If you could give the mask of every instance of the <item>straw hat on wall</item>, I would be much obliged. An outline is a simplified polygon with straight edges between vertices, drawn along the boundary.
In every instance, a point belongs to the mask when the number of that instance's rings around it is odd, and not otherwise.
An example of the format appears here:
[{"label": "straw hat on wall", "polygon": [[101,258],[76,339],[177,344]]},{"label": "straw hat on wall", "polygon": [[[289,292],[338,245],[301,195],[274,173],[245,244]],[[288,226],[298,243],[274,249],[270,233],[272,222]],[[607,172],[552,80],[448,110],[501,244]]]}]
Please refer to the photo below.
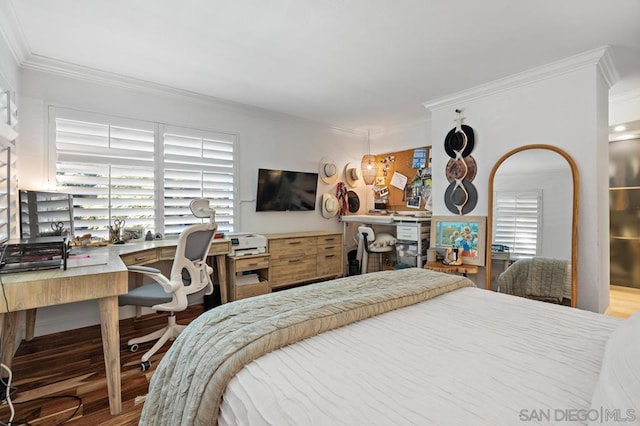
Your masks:
[{"label": "straw hat on wall", "polygon": [[325,192],[322,196],[322,214],[324,218],[329,219],[337,215],[339,208],[339,204],[337,198],[333,195]]},{"label": "straw hat on wall", "polygon": [[362,176],[361,171],[358,165],[353,164],[355,163],[348,163],[345,167],[345,178],[347,183],[350,187],[355,188]]},{"label": "straw hat on wall", "polygon": [[319,169],[319,175],[322,181],[327,184],[332,184],[336,182],[338,178],[338,173],[337,168],[334,161],[327,157],[325,157],[320,160]]}]

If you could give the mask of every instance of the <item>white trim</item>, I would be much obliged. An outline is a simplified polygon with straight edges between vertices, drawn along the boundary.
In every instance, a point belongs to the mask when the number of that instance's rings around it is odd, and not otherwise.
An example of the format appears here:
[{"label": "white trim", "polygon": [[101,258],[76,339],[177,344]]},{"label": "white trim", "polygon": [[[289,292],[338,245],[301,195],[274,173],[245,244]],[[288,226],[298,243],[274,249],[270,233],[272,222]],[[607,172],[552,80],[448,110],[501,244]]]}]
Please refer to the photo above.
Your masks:
[{"label": "white trim", "polygon": [[602,56],[598,62],[597,60],[597,65],[600,72],[610,88],[614,85],[620,80],[620,76],[616,68],[609,48],[605,47]]},{"label": "white trim", "polygon": [[635,90],[629,91],[622,93],[614,95],[610,95],[609,100],[610,104],[622,103],[635,101],[640,100],[640,88]]},{"label": "white trim", "polygon": [[599,48],[539,67],[538,67],[462,91],[423,103],[424,107],[431,111],[439,110],[444,108],[459,107],[461,103],[488,96],[558,76],[589,66],[597,65],[609,85],[614,84],[619,76],[608,52],[609,46]]},{"label": "white trim", "polygon": [[19,66],[31,55],[31,50],[27,42],[11,1],[4,1],[0,3],[0,33],[6,42],[12,55]]},{"label": "white trim", "polygon": [[354,130],[343,128],[329,124],[251,105],[237,102],[165,85],[79,65],[31,53],[28,58],[19,63],[20,67],[27,70],[31,70],[53,74],[112,87],[143,92],[149,94],[169,97],[174,99],[177,97],[210,105],[225,109],[236,113],[251,114],[258,117],[276,119],[285,119],[298,122],[313,123],[331,130],[339,134],[351,134],[358,133]]}]

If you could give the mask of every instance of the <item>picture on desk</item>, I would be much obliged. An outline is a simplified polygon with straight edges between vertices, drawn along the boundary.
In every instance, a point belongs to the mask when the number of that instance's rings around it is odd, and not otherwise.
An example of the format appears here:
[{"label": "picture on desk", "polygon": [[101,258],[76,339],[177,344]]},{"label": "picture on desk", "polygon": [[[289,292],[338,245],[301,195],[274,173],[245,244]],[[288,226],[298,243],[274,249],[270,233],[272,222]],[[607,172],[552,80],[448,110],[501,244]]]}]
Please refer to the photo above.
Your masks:
[{"label": "picture on desk", "polygon": [[484,266],[485,262],[486,228],[486,217],[476,216],[463,216],[459,217],[451,216],[433,216],[431,226],[431,247],[450,249],[454,247],[458,248],[458,253],[463,264]]}]

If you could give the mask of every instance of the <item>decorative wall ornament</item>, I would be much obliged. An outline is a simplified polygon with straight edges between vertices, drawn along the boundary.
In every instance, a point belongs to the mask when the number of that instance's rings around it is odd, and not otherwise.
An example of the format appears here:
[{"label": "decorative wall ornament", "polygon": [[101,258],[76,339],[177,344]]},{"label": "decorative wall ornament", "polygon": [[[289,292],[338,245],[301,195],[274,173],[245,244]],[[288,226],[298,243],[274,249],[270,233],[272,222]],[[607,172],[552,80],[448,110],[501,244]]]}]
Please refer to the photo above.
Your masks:
[{"label": "decorative wall ornament", "polygon": [[450,184],[445,191],[445,206],[453,213],[461,215],[467,214],[473,210],[477,203],[477,190],[471,181],[475,178],[477,167],[475,160],[470,156],[475,144],[475,138],[473,130],[470,126],[461,124],[465,117],[462,117],[461,110],[456,109],[456,127],[450,130],[445,138],[444,147],[446,153],[452,158],[448,163],[446,169],[446,176]]}]

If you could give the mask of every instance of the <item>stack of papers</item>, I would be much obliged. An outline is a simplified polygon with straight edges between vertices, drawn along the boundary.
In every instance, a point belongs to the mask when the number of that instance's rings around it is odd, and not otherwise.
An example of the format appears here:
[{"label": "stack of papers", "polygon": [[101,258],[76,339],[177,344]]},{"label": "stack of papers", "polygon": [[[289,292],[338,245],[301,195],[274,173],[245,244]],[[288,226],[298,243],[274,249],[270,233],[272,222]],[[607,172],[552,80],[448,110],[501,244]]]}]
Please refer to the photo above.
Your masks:
[{"label": "stack of papers", "polygon": [[241,285],[256,284],[260,282],[259,276],[257,274],[253,273],[254,274],[238,275],[236,278],[236,285]]}]

